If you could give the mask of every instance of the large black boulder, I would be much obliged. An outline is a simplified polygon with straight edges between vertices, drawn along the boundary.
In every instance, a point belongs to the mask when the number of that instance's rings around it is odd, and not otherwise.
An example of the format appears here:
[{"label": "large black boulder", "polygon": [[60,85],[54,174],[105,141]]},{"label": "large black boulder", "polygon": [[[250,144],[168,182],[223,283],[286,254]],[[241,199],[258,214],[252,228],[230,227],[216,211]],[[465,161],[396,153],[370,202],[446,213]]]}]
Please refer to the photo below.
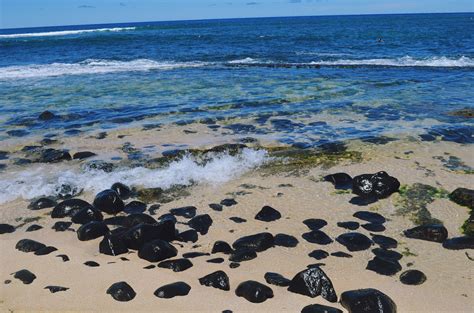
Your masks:
[{"label": "large black boulder", "polygon": [[308,296],[312,298],[316,297],[320,295],[325,299],[330,302],[337,302],[337,296],[330,279],[320,267],[316,266],[304,270],[295,275],[291,281],[288,290],[292,292]]},{"label": "large black boulder", "polygon": [[118,235],[106,234],[102,240],[99,245],[99,252],[103,254],[114,256],[115,256],[126,253],[129,251],[123,239],[120,235]]},{"label": "large black boulder", "polygon": [[103,220],[103,216],[101,212],[92,206],[90,207],[83,208],[74,214],[71,219],[72,222],[78,224],[85,224],[94,221],[101,221]]},{"label": "large black boulder", "polygon": [[216,241],[213,246],[211,253],[220,253],[229,254],[233,252],[233,250],[232,248],[227,242],[223,241]]},{"label": "large black boulder", "polygon": [[365,174],[354,177],[352,181],[352,192],[357,195],[363,198],[375,198],[379,199],[388,197],[393,193],[398,191],[400,186],[400,182],[394,177],[390,176],[385,172],[382,171],[374,174]]},{"label": "large black boulder", "polygon": [[213,222],[212,218],[207,214],[202,214],[204,215],[198,215],[194,217],[190,220],[188,222],[189,227],[193,228],[194,229],[202,235],[206,235],[208,231]]},{"label": "large black boulder", "polygon": [[221,271],[217,271],[212,273],[211,273],[201,278],[199,278],[199,282],[201,285],[213,287],[219,289],[226,291],[230,290],[229,278],[225,272]]},{"label": "large black boulder", "polygon": [[25,284],[30,284],[36,279],[36,275],[29,271],[29,270],[24,269],[14,273],[14,278],[18,279],[24,283]]},{"label": "large black boulder", "polygon": [[94,207],[100,210],[109,214],[113,214],[114,215],[124,210],[124,203],[119,196],[117,192],[111,189],[107,189],[97,194],[93,202]]},{"label": "large black boulder", "polygon": [[281,213],[275,209],[269,206],[265,206],[256,214],[255,219],[258,220],[268,222],[274,221],[280,219],[281,217]]},{"label": "large black boulder", "polygon": [[53,218],[60,218],[71,217],[83,209],[93,208],[92,205],[85,201],[80,199],[76,199],[74,198],[72,199],[68,199],[63,201],[55,206],[52,211],[51,216]]},{"label": "large black boulder", "polygon": [[184,242],[197,242],[198,238],[199,237],[197,232],[193,229],[189,229],[187,230],[182,232],[177,235],[176,240]]},{"label": "large black boulder", "polygon": [[342,293],[341,298],[341,303],[343,307],[347,309],[351,313],[396,313],[397,309],[396,305],[391,298],[376,289],[369,288],[367,289],[363,289],[353,290],[347,291]]},{"label": "large black boulder", "polygon": [[111,295],[114,299],[118,301],[125,302],[130,301],[134,299],[136,295],[136,293],[131,286],[127,283],[123,281],[122,282],[118,282],[113,284],[107,289],[106,293]]},{"label": "large black boulder", "polygon": [[160,239],[157,239],[150,242],[145,243],[138,251],[138,256],[141,258],[146,260],[150,262],[156,262],[164,260],[173,257],[177,255],[177,249],[168,242]]},{"label": "large black boulder", "polygon": [[132,192],[130,188],[124,184],[117,182],[118,183],[114,183],[111,187],[112,190],[116,191],[116,192],[122,200],[127,200],[132,194]]},{"label": "large black boulder", "polygon": [[86,224],[82,225],[81,225],[77,231],[77,236],[80,241],[86,241],[98,238],[103,236],[109,233],[109,229],[106,224],[103,223],[103,222],[93,221]]},{"label": "large black boulder", "polygon": [[122,235],[123,240],[129,249],[138,250],[141,246],[147,242],[157,239],[168,241],[174,240],[176,232],[175,229],[175,224],[172,220],[167,220],[152,225],[150,224],[140,224],[133,227],[125,231]]},{"label": "large black boulder", "polygon": [[267,232],[263,232],[265,233],[260,233],[252,235],[242,237],[236,240],[233,244],[233,248],[237,250],[242,249],[249,249],[258,252],[264,251],[274,246],[274,239],[273,235]]},{"label": "large black boulder", "polygon": [[373,244],[372,240],[363,234],[356,232],[348,232],[350,233],[346,233],[339,235],[336,239],[336,241],[343,245],[350,251],[360,251],[368,249]]},{"label": "large black boulder", "polygon": [[261,303],[265,301],[270,298],[273,298],[273,291],[271,288],[256,281],[249,280],[244,282],[240,283],[236,289],[235,293],[238,297],[242,297],[250,302],[255,303]]},{"label": "large black boulder", "polygon": [[431,224],[429,225],[423,225],[412,228],[404,231],[404,235],[408,238],[417,239],[436,242],[442,242],[446,240],[448,236],[448,232],[446,228],[442,225],[438,224]]}]

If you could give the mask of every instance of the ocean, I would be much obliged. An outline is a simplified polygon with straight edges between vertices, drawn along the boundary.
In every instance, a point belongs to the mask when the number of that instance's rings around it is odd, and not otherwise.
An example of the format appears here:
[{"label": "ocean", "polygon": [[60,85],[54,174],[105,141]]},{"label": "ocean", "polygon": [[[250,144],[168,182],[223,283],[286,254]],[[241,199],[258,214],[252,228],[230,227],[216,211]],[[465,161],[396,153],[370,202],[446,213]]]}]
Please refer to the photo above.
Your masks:
[{"label": "ocean", "polygon": [[[424,135],[428,140],[432,134],[441,134],[457,142],[472,142],[472,123],[445,113],[473,106],[474,90],[474,13],[460,14],[427,14],[268,18],[162,22],[55,27],[0,30],[0,140],[61,131],[68,135],[97,130],[150,123],[188,123],[214,120],[255,119],[258,128],[244,127],[238,131],[264,136],[272,133],[273,127],[283,132],[278,137],[283,143],[313,146],[325,142],[406,133]],[[63,117],[48,123],[37,120],[38,115],[47,109]],[[309,123],[288,122],[308,117]]]}]

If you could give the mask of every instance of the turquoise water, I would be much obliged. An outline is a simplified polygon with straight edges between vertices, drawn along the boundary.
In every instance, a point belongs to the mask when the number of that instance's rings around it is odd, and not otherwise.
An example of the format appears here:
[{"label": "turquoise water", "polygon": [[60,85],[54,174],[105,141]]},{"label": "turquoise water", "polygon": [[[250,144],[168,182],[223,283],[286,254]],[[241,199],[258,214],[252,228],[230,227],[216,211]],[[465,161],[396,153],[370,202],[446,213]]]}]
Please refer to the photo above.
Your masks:
[{"label": "turquoise water", "polygon": [[[426,141],[440,134],[443,139],[464,143],[473,143],[472,121],[446,113],[474,105],[474,14],[425,14],[421,15],[390,15],[278,18],[123,24],[0,30],[0,140],[18,136],[27,137],[33,134],[56,135],[70,135],[137,124],[201,122],[207,124],[230,124],[229,130],[246,135],[266,135],[278,132],[281,142],[311,146],[331,141],[407,133],[419,135]],[[43,110],[52,110],[58,117],[46,122],[36,119]],[[234,118],[246,119],[243,125]]]}]

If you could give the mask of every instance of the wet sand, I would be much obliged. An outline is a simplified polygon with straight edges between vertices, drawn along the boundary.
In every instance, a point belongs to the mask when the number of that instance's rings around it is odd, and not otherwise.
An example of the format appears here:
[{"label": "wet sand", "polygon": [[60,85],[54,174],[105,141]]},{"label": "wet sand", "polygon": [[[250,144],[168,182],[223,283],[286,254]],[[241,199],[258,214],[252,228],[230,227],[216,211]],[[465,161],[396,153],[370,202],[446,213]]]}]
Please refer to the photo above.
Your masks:
[{"label": "wet sand", "polygon": [[[260,253],[256,259],[244,262],[237,268],[229,268],[228,255],[216,254],[190,259],[194,266],[180,274],[164,268],[142,269],[151,263],[139,258],[135,252],[114,257],[98,253],[99,239],[81,242],[74,231],[56,232],[50,228],[56,221],[47,216],[51,209],[32,211],[26,208],[30,201],[18,200],[0,205],[1,222],[19,226],[27,217],[42,217],[36,221],[17,228],[14,233],[0,235],[0,307],[2,311],[111,312],[123,311],[200,312],[220,312],[227,309],[236,312],[298,312],[307,305],[317,303],[344,309],[339,303],[330,303],[320,297],[314,299],[287,291],[286,288],[266,284],[264,277],[265,272],[277,272],[290,279],[309,264],[324,263],[322,268],[332,281],[338,296],[344,291],[362,288],[375,288],[385,293],[397,304],[398,312],[470,312],[474,306],[473,271],[472,250],[447,250],[438,243],[405,238],[402,231],[415,225],[409,218],[397,214],[401,196],[396,194],[366,206],[359,206],[349,203],[353,195],[346,192],[337,192],[331,183],[320,181],[324,175],[343,171],[353,176],[382,170],[397,178],[403,186],[418,183],[427,184],[450,192],[459,187],[471,188],[474,184],[472,174],[447,168],[436,156],[447,157],[446,152],[461,159],[467,167],[474,168],[474,151],[472,146],[446,142],[420,142],[406,138],[381,145],[349,143],[348,150],[361,152],[362,158],[359,163],[344,160],[330,167],[317,164],[289,172],[281,168],[277,170],[267,167],[253,170],[228,182],[216,185],[200,184],[188,188],[190,195],[162,205],[156,216],[168,213],[169,209],[190,205],[196,206],[199,214],[209,214],[214,221],[207,235],[200,235],[197,243],[180,243],[178,258],[184,253],[193,251],[210,253],[214,242],[220,239],[230,243],[243,236],[268,231],[274,235],[281,233],[295,236],[300,243],[294,248],[275,247]],[[387,217],[386,230],[380,234],[394,238],[399,242],[397,250],[405,256],[400,260],[403,270],[393,276],[386,276],[364,269],[373,256],[370,250],[351,252],[337,242],[324,246],[307,242],[300,236],[309,230],[302,222],[308,218],[321,218],[329,223],[322,230],[333,239],[348,230],[335,226],[340,221],[360,221],[351,215],[362,210],[377,212]],[[191,142],[197,147],[232,141],[238,137],[229,136],[219,142],[219,136],[214,132],[205,133],[197,125],[196,133],[181,137],[176,130],[147,131],[119,130],[110,132],[107,138],[102,140],[63,138],[57,146],[76,151],[88,150],[97,153],[103,159],[124,154],[117,148],[123,143],[115,137],[120,132],[129,134],[122,141],[131,141],[138,150],[156,142],[182,144]],[[433,217],[442,220],[451,238],[462,235],[460,227],[469,215],[467,208],[458,205],[446,198],[440,198],[427,205]],[[251,303],[235,295],[236,285],[247,280],[256,280],[271,287],[275,297],[260,304]],[[176,281],[184,281],[192,287],[188,296],[160,300],[152,294],[159,286]],[[25,238],[36,240],[55,247],[59,250],[45,256],[37,256],[15,250],[16,242]],[[199,285],[198,279],[217,270],[223,270],[229,276],[231,291],[225,291]],[[105,292],[109,286],[118,281],[126,281],[138,294],[132,301],[124,303],[116,301]],[[426,283],[416,286],[403,285],[399,280],[399,274],[408,269],[419,269],[427,275]],[[255,214],[265,205],[269,205],[281,212],[282,218],[271,223],[254,220]],[[352,258],[329,257],[319,262],[307,255],[315,249],[322,249],[330,253],[340,251],[352,254]],[[26,285],[9,274],[26,268],[38,277],[33,283]],[[239,203],[217,212],[209,208],[209,203],[217,203],[226,198],[233,198]],[[55,285],[71,288],[65,292],[51,293],[43,287]],[[78,197],[92,203],[95,194],[86,192]],[[45,227],[35,232],[24,232],[33,223]],[[212,264],[205,261],[216,257],[224,257],[223,264]],[[101,265],[93,268],[82,264],[90,259]],[[235,216],[248,220],[238,224],[228,219]],[[58,254],[67,254],[71,261],[63,262]],[[12,151],[20,147],[12,143],[6,147]],[[359,227],[357,231],[369,236],[369,231]],[[186,225],[176,224],[179,230],[187,229]],[[77,230],[79,225],[72,224],[72,228]],[[130,261],[123,261],[119,257],[126,257]],[[59,167],[71,166],[64,162]],[[177,221],[186,222],[181,216]]]}]

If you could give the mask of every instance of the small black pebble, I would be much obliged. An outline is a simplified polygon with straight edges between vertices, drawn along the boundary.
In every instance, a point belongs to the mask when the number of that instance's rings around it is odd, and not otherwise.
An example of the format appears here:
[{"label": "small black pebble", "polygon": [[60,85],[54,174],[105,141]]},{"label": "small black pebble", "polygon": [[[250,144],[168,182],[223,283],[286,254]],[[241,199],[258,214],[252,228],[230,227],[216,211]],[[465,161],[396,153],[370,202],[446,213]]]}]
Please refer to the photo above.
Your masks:
[{"label": "small black pebble", "polygon": [[83,264],[90,267],[98,267],[101,265],[96,262],[92,261],[88,261]]},{"label": "small black pebble", "polygon": [[233,262],[229,264],[229,267],[233,269],[236,268],[240,266],[240,263]]},{"label": "small black pebble", "polygon": [[224,261],[224,259],[222,258],[212,258],[214,259],[210,259],[205,262],[212,263],[223,263]]},{"label": "small black pebble", "polygon": [[63,254],[55,256],[58,257],[59,257],[64,261],[62,262],[66,262],[70,260],[68,256]]},{"label": "small black pebble", "polygon": [[58,286],[47,286],[43,289],[47,289],[52,293],[54,293],[62,291],[66,291],[70,288]]}]

